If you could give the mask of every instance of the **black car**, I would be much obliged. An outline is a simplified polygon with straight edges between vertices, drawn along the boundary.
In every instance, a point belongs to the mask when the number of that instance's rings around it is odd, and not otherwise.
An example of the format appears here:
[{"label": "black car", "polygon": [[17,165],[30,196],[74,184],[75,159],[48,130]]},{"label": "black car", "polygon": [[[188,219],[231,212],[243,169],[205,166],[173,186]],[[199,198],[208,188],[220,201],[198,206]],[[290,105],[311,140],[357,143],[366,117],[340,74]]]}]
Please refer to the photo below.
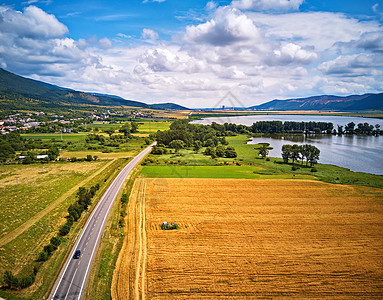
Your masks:
[{"label": "black car", "polygon": [[81,255],[81,251],[80,250],[76,250],[73,257],[74,259],[78,259],[80,256]]}]

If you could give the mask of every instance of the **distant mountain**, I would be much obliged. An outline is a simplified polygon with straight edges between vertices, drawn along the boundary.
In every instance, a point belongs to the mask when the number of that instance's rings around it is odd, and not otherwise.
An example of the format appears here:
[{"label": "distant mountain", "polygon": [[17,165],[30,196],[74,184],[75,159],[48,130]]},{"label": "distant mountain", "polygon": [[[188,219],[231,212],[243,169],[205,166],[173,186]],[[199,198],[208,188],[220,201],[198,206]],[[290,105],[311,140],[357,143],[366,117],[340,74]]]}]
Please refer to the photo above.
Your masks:
[{"label": "distant mountain", "polygon": [[162,103],[160,104],[156,104],[150,105],[150,108],[164,110],[188,110],[190,109],[183,106],[177,104],[171,103]]},{"label": "distant mountain", "polygon": [[269,110],[274,111],[301,110],[310,111],[308,110],[345,111],[379,110],[383,110],[383,92],[378,94],[372,94],[354,95],[342,97],[338,96],[328,95],[316,96],[305,98],[299,98],[284,100],[274,100],[260,105],[249,107],[252,110]]},{"label": "distant mountain", "polygon": [[88,93],[65,88],[39,81],[25,78],[12,73],[0,68],[0,101],[1,109],[17,110],[34,109],[39,109],[60,107],[92,105],[103,106],[127,106],[143,108],[172,109],[187,109],[172,103],[167,104],[149,105],[139,101],[122,99],[121,97],[95,93]]}]

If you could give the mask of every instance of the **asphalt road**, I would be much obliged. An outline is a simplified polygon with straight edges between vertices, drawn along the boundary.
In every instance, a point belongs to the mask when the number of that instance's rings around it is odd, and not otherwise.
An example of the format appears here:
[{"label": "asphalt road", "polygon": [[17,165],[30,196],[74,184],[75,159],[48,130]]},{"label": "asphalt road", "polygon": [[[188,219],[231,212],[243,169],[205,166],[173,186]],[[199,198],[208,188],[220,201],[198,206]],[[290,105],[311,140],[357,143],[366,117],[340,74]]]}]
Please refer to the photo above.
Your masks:
[{"label": "asphalt road", "polygon": [[[111,208],[114,201],[126,178],[132,170],[146,154],[150,152],[152,145],[151,145],[136,156],[129,162],[117,176],[102,197],[89,218],[85,226],[75,244],[55,284],[49,299],[83,299],[91,267],[96,252]],[[81,250],[81,255],[79,259],[74,259],[73,257],[75,250]]]}]

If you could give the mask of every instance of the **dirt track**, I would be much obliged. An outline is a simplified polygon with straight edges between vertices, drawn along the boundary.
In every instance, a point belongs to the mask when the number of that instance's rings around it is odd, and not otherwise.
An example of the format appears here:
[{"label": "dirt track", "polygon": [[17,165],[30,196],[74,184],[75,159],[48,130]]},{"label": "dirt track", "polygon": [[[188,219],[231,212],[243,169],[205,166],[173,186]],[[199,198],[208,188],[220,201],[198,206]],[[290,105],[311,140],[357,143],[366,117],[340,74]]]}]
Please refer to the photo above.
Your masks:
[{"label": "dirt track", "polygon": [[146,232],[145,227],[146,219],[145,215],[146,210],[145,205],[146,179],[137,179],[135,183],[128,203],[125,227],[125,240],[117,262],[112,284],[112,299],[145,299],[145,286],[146,280],[145,276],[146,262]]}]

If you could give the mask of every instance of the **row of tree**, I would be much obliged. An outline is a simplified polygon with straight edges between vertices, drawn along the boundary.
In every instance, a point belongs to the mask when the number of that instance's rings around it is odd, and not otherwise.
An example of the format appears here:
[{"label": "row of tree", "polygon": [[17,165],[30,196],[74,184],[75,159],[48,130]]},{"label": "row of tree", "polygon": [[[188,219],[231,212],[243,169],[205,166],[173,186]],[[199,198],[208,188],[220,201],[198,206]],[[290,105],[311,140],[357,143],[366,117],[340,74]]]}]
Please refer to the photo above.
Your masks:
[{"label": "row of tree", "polygon": [[87,210],[88,207],[91,203],[91,201],[99,187],[99,184],[98,184],[88,189],[84,187],[80,187],[76,195],[77,199],[75,203],[69,206],[68,211],[68,216],[66,217],[67,221],[60,227],[59,232],[60,236],[64,236],[68,234],[73,223],[77,221],[81,216],[82,212]]},{"label": "row of tree", "polygon": [[297,161],[301,160],[302,164],[306,161],[306,167],[309,163],[311,167],[312,166],[318,162],[320,154],[320,150],[316,147],[312,145],[308,144],[300,145],[295,144],[291,145],[287,144],[282,146],[282,157],[285,163],[288,163],[291,158],[293,164]]},{"label": "row of tree", "polygon": [[[59,237],[52,237],[49,244],[44,246],[42,251],[38,254],[37,262],[42,263],[48,259],[59,246],[61,243],[61,237],[68,234],[73,223],[77,221],[80,217],[83,211],[87,210],[88,206],[91,204],[91,200],[94,196],[96,192],[99,188],[99,184],[98,184],[88,189],[84,187],[80,187],[76,195],[76,202],[68,207],[68,214],[66,223],[60,227],[59,232]],[[30,286],[34,283],[38,269],[36,265],[35,265],[32,272],[28,275],[21,277],[16,277],[11,270],[6,270],[2,278],[5,285],[4,288],[13,289],[21,289],[26,288]]]}]

